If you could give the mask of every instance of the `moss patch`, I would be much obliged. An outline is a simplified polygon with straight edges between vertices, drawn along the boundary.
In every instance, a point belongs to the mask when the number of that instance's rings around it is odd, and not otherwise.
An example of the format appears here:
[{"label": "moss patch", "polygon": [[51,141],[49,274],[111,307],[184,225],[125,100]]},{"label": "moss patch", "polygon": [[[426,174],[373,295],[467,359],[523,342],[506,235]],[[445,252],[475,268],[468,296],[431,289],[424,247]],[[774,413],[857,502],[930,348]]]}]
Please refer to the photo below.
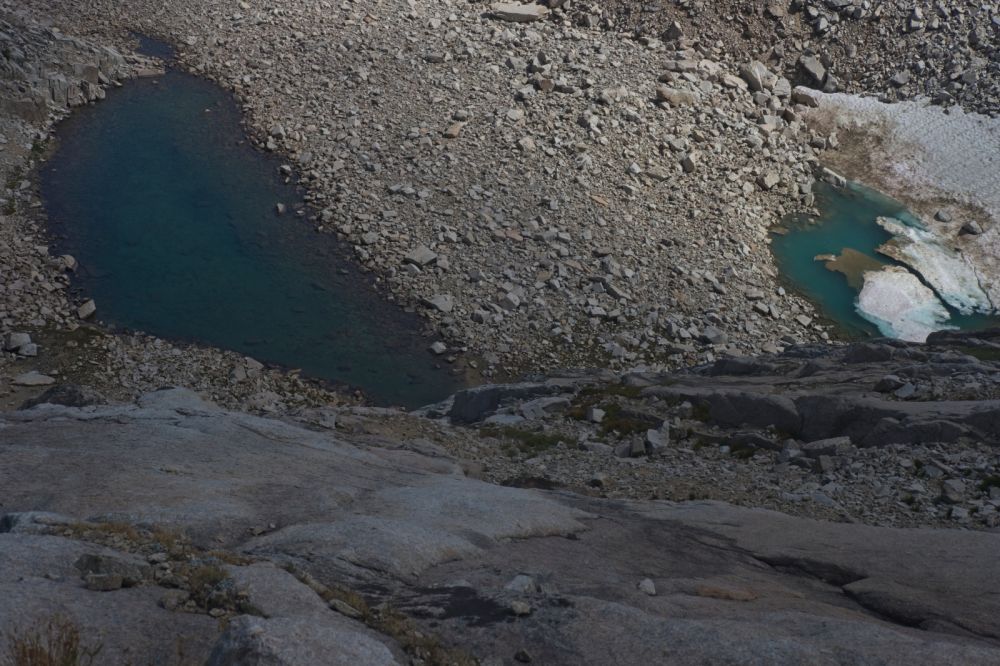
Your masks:
[{"label": "moss patch", "polygon": [[955,347],[956,351],[973,357],[983,361],[1000,361],[1000,349],[986,347],[964,346]]},{"label": "moss patch", "polygon": [[996,475],[986,476],[979,485],[980,490],[984,492],[989,492],[990,488],[996,487],[1000,489],[1000,476]]}]

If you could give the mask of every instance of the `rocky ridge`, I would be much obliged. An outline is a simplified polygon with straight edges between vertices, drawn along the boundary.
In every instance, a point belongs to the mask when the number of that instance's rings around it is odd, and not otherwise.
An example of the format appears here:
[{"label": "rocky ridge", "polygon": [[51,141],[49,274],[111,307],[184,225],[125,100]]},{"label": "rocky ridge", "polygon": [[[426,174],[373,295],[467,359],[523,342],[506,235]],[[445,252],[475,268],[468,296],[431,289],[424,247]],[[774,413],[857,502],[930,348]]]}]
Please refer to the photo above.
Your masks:
[{"label": "rocky ridge", "polygon": [[570,489],[575,492],[613,498],[713,499],[751,506],[763,506],[793,514],[892,526],[957,525],[993,528],[1000,526],[1000,461],[996,453],[1000,428],[1000,346],[995,334],[982,337],[938,333],[925,346],[883,341],[835,349],[812,346],[791,348],[778,356],[723,360],[683,373],[573,373],[548,377],[544,381],[469,389],[456,395],[450,403],[428,409],[427,414],[447,414],[453,421],[478,424],[480,439],[464,438],[444,445],[456,455],[479,462],[485,479],[507,485]]},{"label": "rocky ridge", "polygon": [[[109,663],[149,660],[159,663],[386,663],[460,664],[754,661],[825,664],[876,660],[882,663],[1000,663],[994,595],[996,533],[964,530],[899,529],[819,521],[707,501],[617,501],[564,492],[505,487],[472,479],[439,444],[392,429],[385,410],[318,410],[282,421],[223,411],[184,389],[148,393],[135,405],[70,407],[46,403],[0,417],[4,517],[0,520],[0,623],[14,629],[0,636],[0,655],[52,620]],[[670,391],[705,399],[705,387],[660,384],[643,389],[650,395]],[[457,418],[471,399],[457,396],[450,409]],[[964,415],[997,407],[972,403]],[[473,434],[453,424],[452,435],[469,438]],[[420,416],[397,414],[396,418],[426,423]],[[956,419],[953,402],[938,407]],[[382,433],[365,434],[366,420]],[[831,456],[844,448],[829,442]]]}]

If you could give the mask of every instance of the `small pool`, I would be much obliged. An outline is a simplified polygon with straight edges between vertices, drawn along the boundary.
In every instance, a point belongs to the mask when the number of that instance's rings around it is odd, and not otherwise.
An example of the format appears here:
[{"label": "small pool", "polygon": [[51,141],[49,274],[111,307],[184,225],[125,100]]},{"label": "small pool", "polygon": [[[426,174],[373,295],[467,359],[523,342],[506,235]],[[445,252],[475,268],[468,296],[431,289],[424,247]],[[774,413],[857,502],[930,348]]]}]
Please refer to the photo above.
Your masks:
[{"label": "small pool", "polygon": [[[856,183],[839,188],[820,182],[814,187],[820,216],[796,215],[787,217],[779,228],[772,233],[772,250],[783,279],[818,306],[824,315],[839,326],[847,337],[860,337],[892,334],[891,330],[878,326],[862,316],[857,310],[857,299],[863,284],[863,272],[901,264],[877,252],[879,247],[894,237],[875,222],[878,217],[894,218],[906,225],[922,229],[924,224],[900,203],[876,191]],[[1000,318],[981,314],[962,314],[945,303],[949,316],[948,325],[964,329],[979,329],[1000,324]]]},{"label": "small pool", "polygon": [[[73,254],[80,262],[74,285],[98,303],[98,318],[109,324],[182,341],[194,341],[233,350],[263,361],[301,369],[304,375],[362,389],[376,403],[414,407],[442,399],[461,386],[445,364],[427,351],[431,341],[421,317],[389,302],[374,286],[371,277],[355,266],[346,247],[331,236],[318,233],[295,213],[304,206],[299,191],[279,177],[280,162],[253,149],[245,140],[235,99],[212,83],[173,69],[158,78],[137,80],[109,93],[105,102],[77,111],[57,128],[58,148],[41,172],[42,196],[59,252]],[[276,213],[279,202],[288,210],[283,216]]]}]

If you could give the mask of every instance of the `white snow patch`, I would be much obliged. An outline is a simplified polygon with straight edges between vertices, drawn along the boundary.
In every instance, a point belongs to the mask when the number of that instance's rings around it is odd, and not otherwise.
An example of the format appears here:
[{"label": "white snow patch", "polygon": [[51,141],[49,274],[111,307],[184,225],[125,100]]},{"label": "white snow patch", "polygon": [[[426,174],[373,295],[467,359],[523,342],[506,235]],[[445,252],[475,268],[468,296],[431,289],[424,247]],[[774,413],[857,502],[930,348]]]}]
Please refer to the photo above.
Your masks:
[{"label": "white snow patch", "polygon": [[[819,110],[832,112],[841,127],[877,128],[884,140],[882,145],[872,150],[870,167],[884,173],[883,189],[899,198],[923,201],[935,206],[942,200],[966,205],[985,214],[971,218],[980,223],[986,231],[978,236],[965,236],[961,240],[964,255],[977,269],[982,286],[992,303],[1000,307],[1000,118],[967,112],[956,106],[946,108],[932,105],[925,99],[888,104],[871,97],[860,97],[841,93],[829,94],[812,91],[819,103]],[[931,221],[928,225],[932,231],[942,232],[945,226]]]},{"label": "white snow patch", "polygon": [[976,312],[990,313],[993,309],[991,301],[980,285],[976,270],[961,254],[942,244],[940,237],[932,232],[909,226],[893,218],[879,217],[876,222],[895,237],[878,250],[883,253],[907,265],[923,277],[944,301],[964,314]]},{"label": "white snow patch", "polygon": [[943,107],[932,105],[925,99],[887,104],[870,97],[862,97],[841,93],[828,94],[817,92],[821,108],[837,110],[839,119],[849,121],[859,126],[884,125],[887,132],[885,149],[891,157],[893,171],[911,187],[922,185],[948,194],[966,203],[982,207],[995,220],[1000,221],[1000,119],[973,113],[965,113],[960,107],[950,107],[946,113]]},{"label": "white snow patch", "polygon": [[903,267],[888,266],[878,271],[868,271],[864,273],[864,285],[858,297],[857,308],[860,315],[875,324],[885,336],[914,342],[924,342],[931,332],[956,328],[947,324],[949,317],[948,311],[932,290],[923,284],[918,277]]}]

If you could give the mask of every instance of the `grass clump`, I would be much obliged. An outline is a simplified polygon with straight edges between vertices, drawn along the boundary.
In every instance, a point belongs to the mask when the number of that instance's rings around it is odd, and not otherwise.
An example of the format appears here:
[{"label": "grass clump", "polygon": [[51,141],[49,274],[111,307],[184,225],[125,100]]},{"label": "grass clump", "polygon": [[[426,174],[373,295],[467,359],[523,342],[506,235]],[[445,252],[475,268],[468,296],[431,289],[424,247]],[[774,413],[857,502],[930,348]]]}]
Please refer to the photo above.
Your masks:
[{"label": "grass clump", "polygon": [[487,426],[480,429],[480,436],[484,438],[491,437],[512,444],[515,449],[524,454],[537,454],[555,447],[560,442],[565,441],[565,436],[559,434],[524,430],[509,426],[503,427]]},{"label": "grass clump", "polygon": [[976,358],[982,361],[1000,361],[1000,349],[987,347],[965,346],[961,346],[956,348],[957,351]]},{"label": "grass clump", "polygon": [[415,663],[421,663],[427,666],[478,666],[478,660],[461,650],[444,646],[438,636],[425,633],[405,614],[386,605],[382,605],[373,611],[369,625],[375,630],[394,638]]},{"label": "grass clump", "polygon": [[705,403],[697,403],[692,408],[691,417],[696,420],[700,421],[704,423],[710,421],[710,407]]},{"label": "grass clump", "polygon": [[637,399],[641,398],[642,387],[619,384],[611,384],[598,386],[586,387],[579,392],[572,406],[567,410],[566,417],[580,421],[587,421],[587,414],[590,408],[606,403],[611,404],[608,399],[616,397],[628,399]]},{"label": "grass clump", "polygon": [[45,623],[36,625],[31,629],[10,632],[8,652],[5,659],[1,663],[12,666],[89,666],[95,663],[95,659],[102,649],[102,645],[85,646],[81,639],[79,628],[67,617],[58,615],[50,617]]},{"label": "grass clump", "polygon": [[141,538],[139,532],[134,526],[127,523],[115,522],[107,522],[105,523],[75,523],[68,526],[69,536],[76,539],[100,542],[107,538],[118,537],[133,542],[139,542]]},{"label": "grass clump", "polygon": [[663,419],[647,414],[626,409],[617,404],[608,404],[601,407],[605,410],[605,415],[601,422],[599,431],[602,436],[615,432],[623,437],[637,433],[644,433],[648,430],[658,428],[663,424]]},{"label": "grass clump", "polygon": [[643,387],[620,384],[609,384],[605,385],[584,388],[578,393],[581,398],[595,397],[602,398],[615,396],[632,399],[637,399],[642,397]]},{"label": "grass clump", "polygon": [[984,478],[982,482],[979,485],[980,490],[984,492],[989,492],[990,488],[995,487],[1000,488],[1000,476],[996,475],[991,475]]},{"label": "grass clump", "polygon": [[192,568],[188,574],[191,598],[200,606],[207,607],[212,596],[218,586],[228,578],[228,573],[219,566],[212,564],[202,564]]}]

